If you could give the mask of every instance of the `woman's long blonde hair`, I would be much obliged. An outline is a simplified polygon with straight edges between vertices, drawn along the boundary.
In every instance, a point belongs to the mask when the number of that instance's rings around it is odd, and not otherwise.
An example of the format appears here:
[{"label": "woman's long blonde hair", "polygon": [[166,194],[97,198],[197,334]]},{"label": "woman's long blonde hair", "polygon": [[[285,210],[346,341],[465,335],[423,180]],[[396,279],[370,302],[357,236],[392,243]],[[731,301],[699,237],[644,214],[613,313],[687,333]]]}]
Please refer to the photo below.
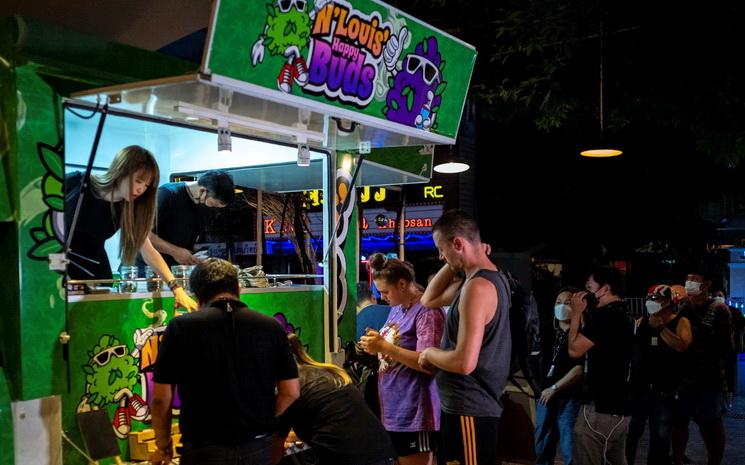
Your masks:
[{"label": "woman's long blonde hair", "polygon": [[[141,170],[151,176],[151,183],[145,192],[134,201],[125,200],[123,204],[120,219],[120,257],[123,264],[133,264],[140,248],[152,229],[155,217],[156,208],[157,190],[159,183],[159,168],[155,158],[151,152],[141,146],[133,145],[121,149],[114,158],[107,172],[99,176],[91,176],[90,183],[94,191],[103,195],[105,200],[111,200],[114,192],[126,177],[130,183],[129,192],[133,191],[134,175]],[[112,202],[112,216],[115,206]]]},{"label": "woman's long blonde hair", "polygon": [[344,369],[332,364],[317,362],[309,356],[297,335],[290,333],[288,336],[288,340],[292,352],[296,362],[300,368],[307,367],[324,370],[332,376],[337,387],[344,387],[352,382],[350,377]]}]

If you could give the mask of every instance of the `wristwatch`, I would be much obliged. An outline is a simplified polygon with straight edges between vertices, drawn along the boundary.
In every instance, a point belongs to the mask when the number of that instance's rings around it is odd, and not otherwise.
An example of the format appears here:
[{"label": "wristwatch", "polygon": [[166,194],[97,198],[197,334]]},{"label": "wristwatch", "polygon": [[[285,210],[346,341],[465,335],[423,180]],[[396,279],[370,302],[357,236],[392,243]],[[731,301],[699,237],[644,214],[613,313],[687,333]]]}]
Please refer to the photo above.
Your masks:
[{"label": "wristwatch", "polygon": [[554,385],[550,385],[552,386],[550,387],[553,392],[555,392],[559,389],[558,388],[556,384],[552,384]]},{"label": "wristwatch", "polygon": [[178,281],[179,280],[175,279],[175,278],[167,282],[167,285],[171,291],[175,291],[175,289],[180,288],[182,288],[182,286]]}]

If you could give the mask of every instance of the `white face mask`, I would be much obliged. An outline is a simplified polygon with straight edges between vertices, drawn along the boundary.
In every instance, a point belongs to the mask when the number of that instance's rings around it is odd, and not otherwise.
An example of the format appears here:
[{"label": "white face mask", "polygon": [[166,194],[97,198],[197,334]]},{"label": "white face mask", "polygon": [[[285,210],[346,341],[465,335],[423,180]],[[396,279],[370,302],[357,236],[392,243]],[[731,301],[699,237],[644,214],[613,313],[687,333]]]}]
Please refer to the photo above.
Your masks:
[{"label": "white face mask", "polygon": [[724,303],[726,303],[726,301],[724,297],[722,296],[718,296],[713,298],[715,299],[713,300],[718,301]]},{"label": "white face mask", "polygon": [[646,300],[645,304],[648,314],[652,315],[658,312],[662,309],[662,305],[660,303],[650,300]]},{"label": "white face mask", "polygon": [[558,304],[554,306],[555,318],[560,321],[565,321],[571,319],[571,306],[566,304]]},{"label": "white face mask", "polygon": [[701,292],[701,287],[702,283],[694,281],[686,281],[685,284],[685,288],[688,295],[695,296],[700,295],[702,291]]}]

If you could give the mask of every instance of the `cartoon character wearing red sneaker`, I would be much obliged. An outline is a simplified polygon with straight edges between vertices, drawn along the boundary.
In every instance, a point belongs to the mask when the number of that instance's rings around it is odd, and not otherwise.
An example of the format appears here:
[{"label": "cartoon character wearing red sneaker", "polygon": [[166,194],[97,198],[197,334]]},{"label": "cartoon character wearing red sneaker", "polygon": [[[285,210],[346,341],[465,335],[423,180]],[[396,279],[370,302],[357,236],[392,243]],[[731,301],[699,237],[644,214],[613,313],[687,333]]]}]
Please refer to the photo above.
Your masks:
[{"label": "cartoon character wearing red sneaker", "polygon": [[291,93],[293,82],[304,88],[309,78],[306,60],[300,52],[307,47],[310,39],[311,25],[316,13],[331,0],[316,0],[312,11],[308,12],[308,2],[304,0],[276,0],[266,6],[270,12],[267,18],[264,30],[252,47],[251,62],[254,67],[263,62],[265,49],[272,55],[284,57],[285,62],[280,69],[277,79],[277,86],[282,92]]},{"label": "cartoon character wearing red sneaker", "polygon": [[[112,425],[117,437],[124,440],[131,431],[131,420],[144,421],[150,414],[149,408],[140,396],[132,391],[138,383],[139,375],[138,361],[141,345],[138,347],[138,337],[135,338],[135,348],[130,355],[128,347],[111,335],[103,335],[95,346],[88,353],[90,360],[82,368],[86,375],[86,383],[85,392],[77,408],[78,413],[86,411],[104,408],[111,404],[117,405],[113,418]],[[142,340],[146,340],[149,336],[146,331],[136,335]]]}]

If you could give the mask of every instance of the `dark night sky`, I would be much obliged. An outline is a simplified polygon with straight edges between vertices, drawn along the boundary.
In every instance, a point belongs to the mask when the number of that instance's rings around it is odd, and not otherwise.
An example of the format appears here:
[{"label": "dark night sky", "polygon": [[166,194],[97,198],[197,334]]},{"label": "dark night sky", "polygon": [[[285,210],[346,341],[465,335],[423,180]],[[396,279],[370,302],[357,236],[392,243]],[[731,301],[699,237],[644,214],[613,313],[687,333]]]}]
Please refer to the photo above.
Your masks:
[{"label": "dark night sky", "polygon": [[[478,145],[476,160],[477,213],[487,239],[508,251],[522,251],[546,243],[541,255],[557,257],[599,254],[600,243],[608,247],[610,258],[629,258],[633,250],[652,240],[664,241],[682,249],[700,249],[716,235],[717,220],[743,209],[744,170],[718,155],[720,145],[742,143],[741,128],[745,127],[745,71],[740,61],[745,41],[741,35],[743,8],[717,4],[689,7],[680,3],[629,1],[608,3],[605,46],[605,107],[607,131],[624,148],[624,155],[616,159],[584,159],[578,155],[578,145],[597,136],[598,64],[598,16],[588,15],[586,23],[577,26],[577,37],[569,37],[572,56],[556,80],[562,92],[576,104],[561,127],[547,132],[534,127],[535,111],[497,101],[492,105],[477,101]],[[478,6],[483,8],[481,15],[489,16],[489,2],[467,2],[438,11],[422,12],[426,2],[398,2],[400,7],[474,44],[480,52],[474,82],[487,84],[531,61],[517,56],[511,68],[489,64],[488,55],[495,40],[489,33],[488,19],[480,23]],[[498,7],[547,3],[543,2],[496,2]],[[717,211],[725,195],[732,211]],[[497,114],[497,120],[487,119],[488,113]],[[711,153],[701,146],[703,139]]]}]

